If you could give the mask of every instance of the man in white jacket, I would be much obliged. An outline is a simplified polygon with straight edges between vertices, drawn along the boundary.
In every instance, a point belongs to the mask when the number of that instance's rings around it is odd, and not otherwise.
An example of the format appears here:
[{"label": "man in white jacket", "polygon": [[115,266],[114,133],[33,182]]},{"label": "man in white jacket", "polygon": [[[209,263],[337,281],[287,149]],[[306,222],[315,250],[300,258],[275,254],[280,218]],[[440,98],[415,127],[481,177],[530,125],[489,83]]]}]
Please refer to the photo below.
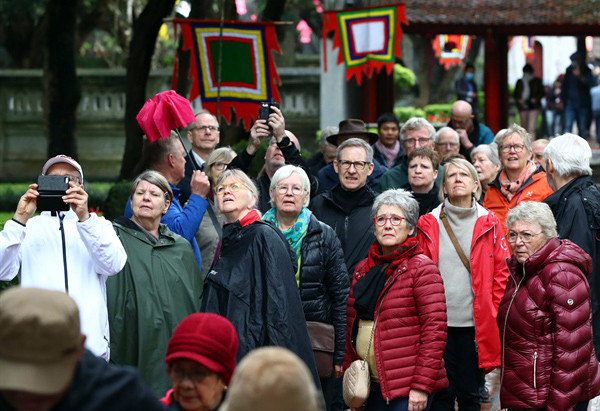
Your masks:
[{"label": "man in white jacket", "polygon": [[82,168],[76,161],[67,156],[59,155],[48,160],[42,170],[42,175],[56,175],[69,177],[69,187],[62,198],[64,202],[70,205],[70,210],[54,212],[44,211],[38,216],[31,218],[37,209],[38,185],[32,183],[20,200],[13,218],[6,223],[0,235],[0,280],[9,281],[20,272],[21,287],[34,287],[65,291],[75,300],[79,308],[82,331],[87,336],[86,347],[96,355],[109,360],[109,331],[105,285],[107,277],[119,273],[126,263],[126,253],[110,222],[88,211],[88,196],[84,189]]}]

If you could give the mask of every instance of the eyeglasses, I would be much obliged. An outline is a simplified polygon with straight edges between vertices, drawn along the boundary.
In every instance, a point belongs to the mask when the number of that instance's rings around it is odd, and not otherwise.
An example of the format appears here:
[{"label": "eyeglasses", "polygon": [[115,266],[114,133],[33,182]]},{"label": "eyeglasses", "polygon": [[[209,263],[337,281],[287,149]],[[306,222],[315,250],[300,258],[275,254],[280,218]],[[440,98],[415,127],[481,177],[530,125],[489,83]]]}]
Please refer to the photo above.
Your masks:
[{"label": "eyeglasses", "polygon": [[460,144],[451,142],[443,143],[438,142],[438,143],[435,144],[439,147],[450,148],[456,147]]},{"label": "eyeglasses", "polygon": [[537,234],[532,234],[527,232],[521,233],[513,232],[515,231],[510,231],[509,234],[509,242],[513,243],[516,242],[519,237],[520,237],[524,244],[525,243],[529,243],[533,238],[534,237],[540,234],[542,234],[542,232],[536,233]]},{"label": "eyeglasses", "polygon": [[228,184],[223,184],[216,187],[214,192],[218,195],[222,195],[225,191],[227,189],[231,190],[229,191],[231,192],[235,192],[239,191],[243,187],[242,183],[239,182]]},{"label": "eyeglasses", "polygon": [[338,164],[342,169],[346,170],[353,166],[357,171],[361,171],[365,169],[371,163],[366,161],[356,161],[352,162],[352,161],[341,160]]},{"label": "eyeglasses", "polygon": [[431,141],[431,138],[421,138],[417,139],[411,138],[409,139],[403,140],[403,143],[407,145],[408,146],[413,146],[418,142],[420,146],[427,144]]},{"label": "eyeglasses", "polygon": [[[62,175],[62,177],[67,177],[69,181],[73,181],[76,184],[81,184],[81,178],[78,176],[70,174],[64,174],[66,175]],[[57,175],[55,174],[48,174],[51,175]]]},{"label": "eyeglasses", "polygon": [[220,171],[224,170],[229,164],[230,163],[219,162],[215,162],[210,166],[219,171]]},{"label": "eyeglasses", "polygon": [[388,217],[384,216],[378,216],[374,218],[374,222],[377,226],[381,227],[385,225],[389,219],[392,226],[399,226],[402,222],[404,219],[403,217],[396,215],[392,215]]},{"label": "eyeglasses", "polygon": [[517,153],[522,152],[525,147],[523,144],[515,144],[517,145],[512,145],[502,146],[502,152],[504,153],[508,153],[512,150]]},{"label": "eyeglasses", "polygon": [[186,370],[179,367],[173,366],[171,370],[171,375],[174,380],[179,382],[184,380],[186,378],[195,383],[199,383],[203,381],[210,376],[213,372],[203,367],[190,370]]},{"label": "eyeglasses", "polygon": [[289,186],[281,185],[275,186],[277,191],[280,195],[284,195],[288,193],[290,189],[293,195],[297,196],[303,193],[304,191],[303,187],[297,185]]},{"label": "eyeglasses", "polygon": [[192,130],[197,130],[206,131],[208,130],[212,132],[219,131],[219,127],[218,126],[208,125],[203,125],[201,126],[193,127]]}]

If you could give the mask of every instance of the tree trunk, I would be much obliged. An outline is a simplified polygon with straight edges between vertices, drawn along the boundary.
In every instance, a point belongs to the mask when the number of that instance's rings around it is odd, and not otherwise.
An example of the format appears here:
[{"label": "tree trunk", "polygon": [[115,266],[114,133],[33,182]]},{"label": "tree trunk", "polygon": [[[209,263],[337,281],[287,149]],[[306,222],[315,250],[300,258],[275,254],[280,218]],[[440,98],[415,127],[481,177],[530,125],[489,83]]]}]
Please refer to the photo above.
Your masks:
[{"label": "tree trunk", "polygon": [[43,84],[45,125],[48,138],[48,157],[64,154],[77,158],[77,149],[75,137],[76,117],[76,111],[81,95],[79,83],[76,73],[75,62],[76,29],[77,13],[79,4],[78,0],[50,0],[47,9],[48,24],[44,44]]},{"label": "tree trunk", "polygon": [[142,131],[137,122],[136,116],[146,100],[146,87],[151,66],[151,60],[155,49],[156,39],[164,18],[172,11],[175,0],[148,0],[146,6],[133,25],[133,34],[130,47],[130,51],[126,67],[126,93],[125,122],[126,144],[120,174],[120,179],[132,179],[140,161],[143,142]]}]

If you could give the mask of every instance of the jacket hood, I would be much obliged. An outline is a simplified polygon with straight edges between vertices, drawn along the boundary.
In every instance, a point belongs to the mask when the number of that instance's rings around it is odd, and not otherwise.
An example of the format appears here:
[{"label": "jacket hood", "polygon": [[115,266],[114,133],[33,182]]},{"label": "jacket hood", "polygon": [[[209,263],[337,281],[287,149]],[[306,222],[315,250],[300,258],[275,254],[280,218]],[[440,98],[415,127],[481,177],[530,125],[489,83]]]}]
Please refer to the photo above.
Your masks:
[{"label": "jacket hood", "polygon": [[[592,261],[590,256],[582,249],[574,243],[569,240],[561,240],[557,238],[552,238],[536,252],[527,259],[524,263],[526,274],[534,274],[542,270],[547,265],[558,263],[566,263],[574,265],[583,272],[587,278],[592,272]],[[509,267],[512,273],[518,273],[520,265],[514,256],[509,260]]]}]

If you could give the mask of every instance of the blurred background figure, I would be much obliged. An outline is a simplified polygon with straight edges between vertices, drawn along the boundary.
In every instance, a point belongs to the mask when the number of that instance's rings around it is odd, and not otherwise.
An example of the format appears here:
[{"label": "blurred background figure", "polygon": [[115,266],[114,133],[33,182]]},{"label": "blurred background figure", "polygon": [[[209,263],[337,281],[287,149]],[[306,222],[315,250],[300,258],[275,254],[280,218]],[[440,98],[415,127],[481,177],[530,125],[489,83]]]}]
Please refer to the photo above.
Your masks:
[{"label": "blurred background figure", "polygon": [[[594,121],[595,130],[596,134],[596,139],[594,143],[597,148],[600,144],[600,83],[590,89],[591,99],[592,113],[592,117]],[[600,72],[600,67],[595,67],[594,71]]]},{"label": "blurred background figure", "polygon": [[534,67],[530,64],[526,64],[523,68],[523,77],[517,81],[513,95],[515,99],[517,107],[519,111],[521,126],[526,129],[533,139],[535,139],[537,121],[541,108],[541,101],[545,94],[542,80],[538,77],[534,77]]},{"label": "blurred background figure", "polygon": [[223,398],[236,366],[236,357],[239,343],[237,333],[233,325],[224,317],[210,313],[194,313],[182,320],[174,331],[167,348],[165,361],[168,367],[168,373],[172,381],[172,387],[161,401],[172,411],[211,411],[217,409]]},{"label": "blurred background figure", "polygon": [[377,120],[378,130],[378,139],[376,143],[372,145],[374,153],[374,160],[389,169],[401,163],[401,160],[405,153],[399,141],[400,130],[399,121],[394,114],[389,112],[387,113],[383,113]]},{"label": "blurred background figure", "polygon": [[307,162],[307,164],[310,169],[313,176],[317,176],[318,172],[324,167],[329,164],[332,163],[335,158],[336,152],[336,146],[328,142],[327,138],[332,135],[338,134],[339,130],[338,126],[328,126],[322,130],[319,143],[319,151],[314,154]]},{"label": "blurred background figure", "polygon": [[471,154],[471,160],[477,172],[477,174],[481,184],[482,196],[479,201],[481,205],[483,198],[488,188],[489,183],[495,179],[500,169],[501,165],[500,161],[498,157],[498,152],[496,143],[480,145],[472,150]]},{"label": "blurred background figure", "polygon": [[446,126],[439,129],[435,136],[435,144],[436,150],[439,154],[441,159],[447,155],[453,153],[459,153],[460,145],[460,138],[458,134],[455,130],[451,128]]},{"label": "blurred background figure", "polygon": [[587,401],[600,393],[600,367],[593,348],[590,293],[586,278],[592,271],[592,261],[588,254],[571,241],[557,239],[556,223],[548,204],[536,202],[524,202],[512,209],[507,218],[508,236],[513,255],[509,262],[510,278],[500,305],[497,318],[499,327],[502,331],[503,356],[502,361],[502,383],[500,396],[502,408],[516,409],[587,410]]},{"label": "blurred background figure", "polygon": [[563,122],[564,118],[563,113],[563,104],[561,98],[562,79],[564,78],[564,75],[560,75],[551,86],[547,87],[546,98],[546,120],[548,128],[547,134],[549,138],[561,134],[563,129]]},{"label": "blurred background figure", "polygon": [[561,92],[561,99],[564,105],[565,125],[564,131],[569,133],[573,131],[573,126],[576,121],[577,124],[578,134],[586,140],[589,136],[589,124],[591,113],[591,99],[590,90],[594,83],[592,72],[585,62],[585,54],[579,51],[572,54],[570,58],[573,63],[567,69],[563,81]]},{"label": "blurred background figure", "polygon": [[532,142],[532,158],[533,162],[539,167],[543,168],[545,170],[544,154],[544,150],[550,141],[546,139],[539,139]]},{"label": "blurred background figure", "polygon": [[455,81],[455,89],[457,100],[462,100],[466,101],[471,104],[473,112],[476,116],[478,112],[478,91],[477,86],[475,82],[475,69],[472,63],[466,63],[464,70],[464,76]]},{"label": "blurred background figure", "polygon": [[324,341],[333,341],[330,353],[331,358],[319,368],[320,363],[316,357],[323,392],[328,410],[342,410],[342,405],[334,407],[335,398],[341,398],[341,390],[336,388],[336,378],[342,377],[342,366],[345,348],[346,308],[350,285],[341,244],[334,230],[326,224],[319,221],[307,207],[310,199],[310,183],[304,170],[297,166],[287,165],[278,170],[272,177],[270,191],[272,208],[263,216],[264,220],[274,223],[280,230],[294,251],[297,259],[296,281],[298,285],[309,333],[314,350],[325,350]]},{"label": "blurred background figure", "polygon": [[324,411],[323,402],[320,393],[311,379],[310,372],[306,366],[295,354],[288,350],[280,347],[264,347],[253,350],[240,362],[235,372],[225,402],[219,411]]},{"label": "blurred background figure", "polygon": [[408,158],[408,178],[409,182],[402,188],[412,193],[413,197],[419,204],[419,216],[429,212],[439,205],[439,187],[436,182],[438,176],[439,156],[435,151],[425,147],[420,147],[412,151]]}]

